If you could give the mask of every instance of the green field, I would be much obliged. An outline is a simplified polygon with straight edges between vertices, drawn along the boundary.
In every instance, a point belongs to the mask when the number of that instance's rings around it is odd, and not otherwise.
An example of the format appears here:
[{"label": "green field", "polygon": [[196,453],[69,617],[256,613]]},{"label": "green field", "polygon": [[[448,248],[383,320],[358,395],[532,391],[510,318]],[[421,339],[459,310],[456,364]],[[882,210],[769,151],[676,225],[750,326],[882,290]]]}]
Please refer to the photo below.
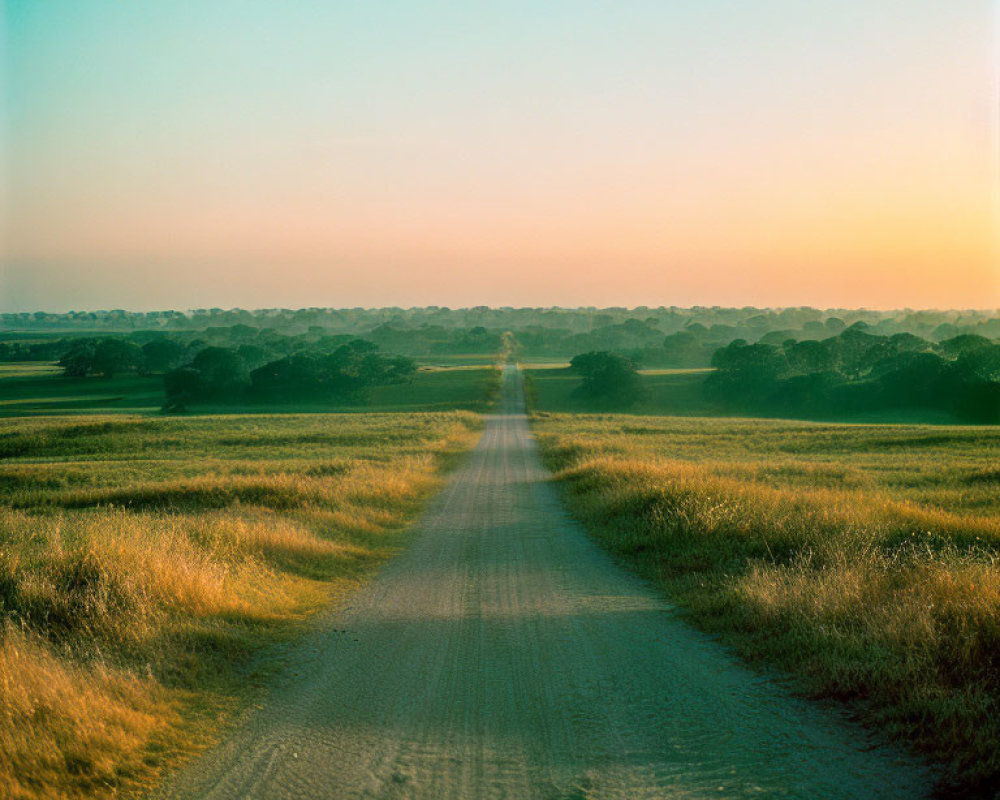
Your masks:
[{"label": "green field", "polygon": [[[128,374],[108,380],[100,377],[66,378],[52,363],[0,364],[0,417],[75,413],[98,414],[158,414],[164,402],[163,377]],[[375,387],[366,403],[349,405],[336,402],[326,403],[314,402],[271,404],[194,405],[192,413],[242,413],[274,410],[288,413],[301,412],[333,412],[344,413],[374,411],[401,412],[459,410],[483,410],[496,391],[497,374],[490,363],[452,368],[422,367],[408,383]]]},{"label": "green field", "polygon": [[308,615],[351,591],[404,543],[404,526],[439,485],[441,473],[478,438],[479,417],[467,412],[407,414],[243,415],[166,417],[100,415],[27,418],[0,420],[0,795],[12,798],[108,797],[149,785],[168,764],[211,741],[221,721],[252,698],[269,666],[253,656],[294,633]]},{"label": "green field", "polygon": [[59,375],[63,372],[59,366],[51,362],[0,362],[0,379],[7,378],[37,378],[52,375]]},{"label": "green field", "polygon": [[[680,369],[676,370],[640,370],[641,399],[626,410],[631,414],[672,415],[696,415],[710,413],[702,396],[702,384],[710,369]],[[595,410],[586,400],[573,396],[573,391],[580,383],[580,376],[569,369],[566,363],[550,362],[545,364],[524,364],[526,377],[529,383],[529,394],[533,407],[539,411],[571,413],[584,413]]]},{"label": "green field", "polygon": [[749,659],[791,672],[808,693],[856,701],[865,718],[945,765],[945,777],[963,793],[994,786],[1000,778],[1000,560],[1000,429],[993,427],[822,424],[782,421],[541,413],[533,421],[547,459],[563,485],[568,505],[600,542],[627,564],[658,583],[699,625],[722,636]]}]

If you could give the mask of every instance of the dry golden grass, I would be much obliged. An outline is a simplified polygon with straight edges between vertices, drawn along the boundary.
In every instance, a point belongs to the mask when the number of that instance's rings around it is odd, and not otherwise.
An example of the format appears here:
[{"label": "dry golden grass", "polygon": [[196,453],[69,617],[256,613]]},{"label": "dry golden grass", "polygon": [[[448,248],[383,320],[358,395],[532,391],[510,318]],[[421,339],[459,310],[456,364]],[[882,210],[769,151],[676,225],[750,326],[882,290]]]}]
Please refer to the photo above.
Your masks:
[{"label": "dry golden grass", "polygon": [[0,650],[0,750],[4,757],[0,771],[0,795],[15,800],[77,796],[99,796],[138,779],[150,770],[143,760],[149,744],[180,722],[180,717],[166,700],[166,693],[154,682],[125,670],[117,670],[100,663],[83,665],[57,652],[45,638],[7,624]]},{"label": "dry golden grass", "polygon": [[996,458],[1000,436],[997,429],[839,426],[776,422],[595,416],[581,417],[538,415],[535,422],[546,455],[566,487],[570,505],[603,544],[652,578],[690,611],[694,622],[727,638],[747,657],[777,665],[795,674],[810,693],[857,701],[866,718],[945,765],[945,781],[963,793],[995,791],[1000,777],[1000,515],[996,500]]},{"label": "dry golden grass", "polygon": [[355,587],[402,544],[402,528],[438,484],[441,471],[476,438],[480,419],[468,413],[191,418],[170,420],[132,418],[28,420],[1,423],[0,448],[12,454],[0,469],[0,796],[30,799],[125,795],[149,786],[163,768],[208,742],[222,720],[264,679],[252,671],[252,654],[291,635],[303,618]]}]

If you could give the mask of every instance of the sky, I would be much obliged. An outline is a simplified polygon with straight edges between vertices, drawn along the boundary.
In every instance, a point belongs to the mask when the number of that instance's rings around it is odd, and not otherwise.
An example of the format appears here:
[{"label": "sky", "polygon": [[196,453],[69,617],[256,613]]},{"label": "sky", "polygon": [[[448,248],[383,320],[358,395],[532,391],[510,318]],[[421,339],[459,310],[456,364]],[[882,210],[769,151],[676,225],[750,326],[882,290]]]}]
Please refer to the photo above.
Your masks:
[{"label": "sky", "polygon": [[1000,170],[998,166],[998,3],[987,0],[513,0],[469,3],[426,0],[145,0],[0,0],[0,311],[222,307],[746,305],[893,308],[1000,308]]}]

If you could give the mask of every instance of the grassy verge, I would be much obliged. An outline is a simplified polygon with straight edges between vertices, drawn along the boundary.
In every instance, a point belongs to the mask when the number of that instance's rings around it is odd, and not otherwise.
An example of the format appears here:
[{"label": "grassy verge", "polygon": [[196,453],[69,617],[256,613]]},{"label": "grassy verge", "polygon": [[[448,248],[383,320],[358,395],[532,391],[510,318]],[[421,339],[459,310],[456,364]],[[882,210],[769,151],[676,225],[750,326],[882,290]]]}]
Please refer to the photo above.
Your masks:
[{"label": "grassy verge", "polygon": [[121,796],[151,786],[163,769],[208,743],[229,714],[252,698],[274,662],[256,656],[294,634],[310,614],[355,588],[403,543],[403,528],[439,484],[441,471],[474,442],[481,421],[469,412],[432,414],[264,415],[171,418],[97,417],[30,418],[0,422],[0,729],[0,796],[21,799]]},{"label": "grassy verge", "polygon": [[945,782],[963,796],[991,796],[1000,783],[1000,522],[996,502],[1000,430],[995,428],[829,425],[772,421],[537,414],[534,422],[545,456],[564,486],[569,505],[599,541],[689,610],[693,622],[734,644],[746,658],[788,670],[812,694],[857,701],[862,716],[945,766]]}]

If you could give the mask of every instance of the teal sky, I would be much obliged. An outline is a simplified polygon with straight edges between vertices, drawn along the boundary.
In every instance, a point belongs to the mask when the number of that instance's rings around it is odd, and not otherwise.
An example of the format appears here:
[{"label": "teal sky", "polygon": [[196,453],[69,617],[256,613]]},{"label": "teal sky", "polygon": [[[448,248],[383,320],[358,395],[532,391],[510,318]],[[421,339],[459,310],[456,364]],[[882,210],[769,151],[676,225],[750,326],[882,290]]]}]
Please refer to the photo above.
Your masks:
[{"label": "teal sky", "polygon": [[746,304],[895,307],[1000,306],[997,260],[997,7],[986,0],[721,0],[638,2],[137,2],[10,0],[4,3],[2,203],[6,206],[0,297],[2,310],[224,306]]}]

